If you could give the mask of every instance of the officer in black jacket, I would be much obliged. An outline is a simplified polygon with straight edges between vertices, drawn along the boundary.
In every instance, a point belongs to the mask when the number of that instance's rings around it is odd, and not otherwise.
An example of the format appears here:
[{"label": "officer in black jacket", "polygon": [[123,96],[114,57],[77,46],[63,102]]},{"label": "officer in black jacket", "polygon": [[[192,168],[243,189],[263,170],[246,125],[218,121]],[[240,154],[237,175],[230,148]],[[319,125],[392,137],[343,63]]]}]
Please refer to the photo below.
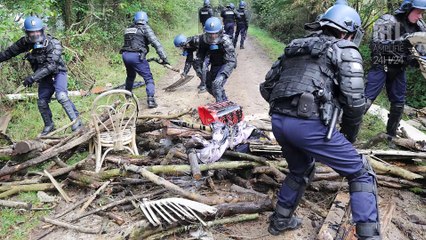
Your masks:
[{"label": "officer in black jacket", "polygon": [[[227,97],[225,93],[224,86],[227,80],[236,66],[237,62],[235,50],[229,37],[225,34],[223,34],[223,29],[222,22],[219,18],[213,17],[207,20],[204,29],[204,33],[200,39],[199,49],[197,53],[197,60],[199,65],[203,70],[203,78],[205,78],[207,90],[210,94],[214,96],[217,102],[222,102],[227,100]],[[208,60],[211,66],[209,70],[204,66]]]},{"label": "officer in black jacket", "polygon": [[152,30],[148,24],[148,17],[146,13],[142,11],[135,13],[134,20],[134,24],[125,30],[124,39],[124,44],[120,52],[122,55],[123,61],[125,65],[127,73],[126,84],[126,90],[132,91],[134,81],[136,77],[136,73],[143,77],[146,84],[147,102],[149,108],[156,108],[157,104],[154,97],[155,93],[155,89],[154,80],[146,56],[149,51],[149,44],[153,45],[163,64],[169,64],[167,58],[165,51]]},{"label": "officer in black jacket", "polygon": [[187,76],[187,75],[191,68],[191,66],[193,67],[198,77],[200,78],[201,82],[199,86],[198,85],[199,92],[205,92],[206,90],[206,86],[204,81],[203,81],[201,65],[200,67],[194,57],[199,48],[199,40],[200,36],[196,35],[188,38],[183,35],[184,34],[180,34],[175,37],[174,42],[175,47],[181,48],[183,52],[182,53],[183,56],[186,56],[186,59],[182,76]]},{"label": "officer in black jacket", "polygon": [[204,0],[204,5],[199,10],[199,21],[202,25],[203,29],[206,21],[206,20],[214,15],[213,13],[213,9],[210,4],[210,0]]},{"label": "officer in black jacket", "polygon": [[36,82],[39,84],[38,93],[38,108],[45,126],[40,135],[43,136],[54,130],[54,124],[52,118],[52,113],[49,107],[52,95],[56,92],[56,98],[63,108],[71,121],[77,120],[71,127],[74,132],[81,128],[81,121],[78,119],[79,113],[76,109],[75,106],[68,96],[67,81],[67,69],[62,56],[63,48],[60,41],[49,35],[46,35],[44,31],[44,25],[41,19],[33,16],[26,18],[24,22],[24,28],[27,34],[3,52],[0,53],[0,63],[27,51],[25,58],[29,61],[34,73],[26,78],[23,84],[25,87],[29,87]]},{"label": "officer in black jacket", "polygon": [[[356,225],[356,232],[360,240],[380,240],[379,216],[377,202],[377,188],[375,174],[367,160],[357,152],[351,143],[355,141],[361,123],[365,105],[362,57],[358,49],[358,45],[362,37],[361,20],[356,10],[346,5],[345,1],[339,0],[337,4],[327,10],[318,22],[306,26],[315,33],[309,36],[293,40],[285,49],[284,53],[268,73],[265,81],[261,86],[261,95],[269,102],[272,119],[272,130],[276,139],[282,147],[282,152],[287,161],[290,172],[286,177],[278,194],[278,201],[275,211],[270,218],[269,232],[274,235],[300,227],[302,220],[293,215],[315,173],[315,162],[318,161],[327,165],[340,174],[348,179],[351,202],[352,217]],[[337,131],[334,126],[340,114],[340,109],[343,109],[341,131]]]}]

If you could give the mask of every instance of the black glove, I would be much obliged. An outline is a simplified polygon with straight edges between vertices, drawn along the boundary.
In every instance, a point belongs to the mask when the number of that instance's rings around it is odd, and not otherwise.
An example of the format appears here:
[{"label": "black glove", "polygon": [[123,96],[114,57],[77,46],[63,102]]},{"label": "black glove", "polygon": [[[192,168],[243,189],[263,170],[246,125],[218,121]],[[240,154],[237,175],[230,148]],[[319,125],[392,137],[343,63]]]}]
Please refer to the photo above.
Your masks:
[{"label": "black glove", "polygon": [[218,74],[213,82],[213,86],[218,86],[222,85],[224,81],[226,76],[224,74],[220,73],[221,74]]},{"label": "black glove", "polygon": [[162,60],[162,64],[166,65],[170,65],[169,60],[168,62],[167,58],[163,58],[165,59],[160,59]]},{"label": "black glove", "polygon": [[29,77],[26,77],[23,83],[24,86],[27,87],[31,87],[34,82],[35,82],[32,76],[27,76]]}]

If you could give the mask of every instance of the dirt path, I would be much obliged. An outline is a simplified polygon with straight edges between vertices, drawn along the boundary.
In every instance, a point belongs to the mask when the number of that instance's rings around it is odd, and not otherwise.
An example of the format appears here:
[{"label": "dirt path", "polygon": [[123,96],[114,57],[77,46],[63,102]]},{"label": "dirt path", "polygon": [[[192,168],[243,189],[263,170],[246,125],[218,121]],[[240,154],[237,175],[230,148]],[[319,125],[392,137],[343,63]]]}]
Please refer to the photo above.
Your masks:
[{"label": "dirt path", "polygon": [[[268,104],[264,101],[259,92],[259,84],[264,81],[264,77],[271,66],[272,62],[268,56],[258,47],[256,43],[249,38],[244,50],[237,49],[238,59],[238,65],[225,85],[225,89],[229,99],[241,105],[246,116],[250,118],[255,114],[267,116],[268,110]],[[147,109],[144,100],[141,104],[144,113],[162,113],[164,114],[177,109],[182,109],[190,107],[194,108],[207,103],[214,102],[214,98],[208,93],[198,93],[197,87],[199,83],[199,79],[195,77],[188,83],[171,93],[161,90],[178,79],[178,74],[171,72],[169,75],[159,81],[156,86],[156,94],[159,107],[155,109]],[[183,62],[180,63],[180,69],[183,69]],[[192,69],[189,74],[196,75]]]}]

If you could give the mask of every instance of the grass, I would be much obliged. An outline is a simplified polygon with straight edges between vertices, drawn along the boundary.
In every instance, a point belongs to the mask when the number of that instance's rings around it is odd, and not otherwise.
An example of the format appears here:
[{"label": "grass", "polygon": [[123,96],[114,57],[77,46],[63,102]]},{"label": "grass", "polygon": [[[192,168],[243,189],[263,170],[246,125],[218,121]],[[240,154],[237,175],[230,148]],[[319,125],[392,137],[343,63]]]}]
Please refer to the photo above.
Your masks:
[{"label": "grass", "polygon": [[248,28],[248,33],[252,38],[253,36],[256,40],[267,53],[270,58],[275,61],[280,55],[282,55],[284,50],[285,44],[273,38],[271,34],[264,30],[256,26],[252,25]]},{"label": "grass", "polygon": [[[48,211],[33,211],[25,212],[13,209],[5,208],[1,209],[0,216],[0,239],[20,240],[21,239],[29,239],[29,234],[30,230],[37,226],[40,222],[39,218],[48,214]],[[41,204],[35,192],[28,192],[26,193],[21,193],[15,197],[15,200],[33,203],[33,206],[40,207],[48,207]]]}]

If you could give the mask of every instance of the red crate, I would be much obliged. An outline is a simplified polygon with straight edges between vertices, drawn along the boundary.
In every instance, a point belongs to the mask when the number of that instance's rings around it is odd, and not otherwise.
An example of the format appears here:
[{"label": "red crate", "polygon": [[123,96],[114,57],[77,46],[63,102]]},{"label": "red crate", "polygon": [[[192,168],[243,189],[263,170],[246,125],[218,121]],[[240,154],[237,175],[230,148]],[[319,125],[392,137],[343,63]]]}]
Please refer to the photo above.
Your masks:
[{"label": "red crate", "polygon": [[226,102],[213,103],[198,107],[198,111],[201,122],[205,125],[209,125],[214,122],[221,122],[228,125],[232,125],[236,124],[244,119],[243,110],[242,112],[242,107],[233,102],[229,101],[224,101]]}]

